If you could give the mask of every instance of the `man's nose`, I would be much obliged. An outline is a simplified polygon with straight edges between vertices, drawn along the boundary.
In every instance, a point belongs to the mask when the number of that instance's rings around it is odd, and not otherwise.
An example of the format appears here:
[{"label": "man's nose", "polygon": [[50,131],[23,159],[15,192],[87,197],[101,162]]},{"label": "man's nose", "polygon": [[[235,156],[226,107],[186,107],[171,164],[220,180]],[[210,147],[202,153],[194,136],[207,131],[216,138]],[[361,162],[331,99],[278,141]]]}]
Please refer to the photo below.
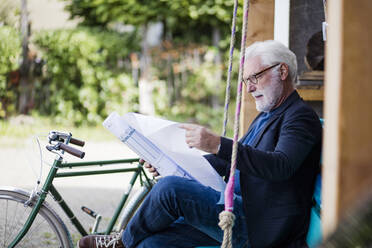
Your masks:
[{"label": "man's nose", "polygon": [[256,91],[256,86],[252,84],[248,84],[247,87],[247,91],[248,93],[252,93],[252,92]]}]

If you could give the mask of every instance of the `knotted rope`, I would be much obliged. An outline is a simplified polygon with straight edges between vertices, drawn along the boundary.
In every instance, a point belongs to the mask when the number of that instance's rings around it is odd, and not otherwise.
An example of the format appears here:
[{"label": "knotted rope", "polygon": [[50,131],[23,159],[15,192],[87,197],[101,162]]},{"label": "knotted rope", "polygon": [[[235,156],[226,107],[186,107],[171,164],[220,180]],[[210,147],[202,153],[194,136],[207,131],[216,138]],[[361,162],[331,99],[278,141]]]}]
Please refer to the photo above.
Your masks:
[{"label": "knotted rope", "polygon": [[225,248],[226,247],[232,248],[232,229],[234,225],[235,217],[235,216],[232,212],[228,211],[224,210],[226,211],[222,211],[219,215],[219,218],[220,220],[218,224],[223,231],[224,231],[223,241],[221,247]]},{"label": "knotted rope", "polygon": [[242,79],[244,71],[245,53],[247,34],[248,11],[249,9],[249,0],[245,0],[243,10],[244,15],[243,19],[242,36],[241,42],[240,61],[236,102],[236,107],[234,125],[233,150],[232,151],[231,166],[229,180],[226,187],[225,192],[225,210],[221,212],[219,216],[220,220],[219,225],[224,232],[223,242],[221,248],[232,248],[232,230],[234,223],[235,217],[233,213],[233,200],[235,180],[235,176],[237,156],[238,141],[240,112],[241,108],[242,88],[243,88]]}]

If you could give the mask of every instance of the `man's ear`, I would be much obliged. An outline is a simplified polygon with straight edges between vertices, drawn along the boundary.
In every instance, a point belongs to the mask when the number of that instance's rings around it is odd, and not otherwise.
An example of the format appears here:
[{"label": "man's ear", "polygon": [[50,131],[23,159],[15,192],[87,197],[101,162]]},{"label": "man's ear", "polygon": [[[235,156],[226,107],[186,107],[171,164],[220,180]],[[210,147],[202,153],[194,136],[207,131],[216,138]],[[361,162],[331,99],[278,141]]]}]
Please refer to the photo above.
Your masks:
[{"label": "man's ear", "polygon": [[280,66],[279,70],[280,72],[280,77],[282,81],[283,79],[283,81],[287,79],[289,75],[289,68],[287,64],[283,63],[281,63]]}]

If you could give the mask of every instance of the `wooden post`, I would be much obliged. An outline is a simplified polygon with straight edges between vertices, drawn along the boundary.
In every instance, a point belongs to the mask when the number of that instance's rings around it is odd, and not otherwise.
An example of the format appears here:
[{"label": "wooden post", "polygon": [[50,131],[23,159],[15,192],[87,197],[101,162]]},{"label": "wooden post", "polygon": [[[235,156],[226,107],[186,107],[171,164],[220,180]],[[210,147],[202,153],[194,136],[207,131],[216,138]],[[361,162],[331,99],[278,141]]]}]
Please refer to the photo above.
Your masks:
[{"label": "wooden post", "polygon": [[324,232],[326,236],[333,231],[339,221],[350,208],[362,197],[364,192],[370,190],[372,186],[372,86],[371,80],[372,76],[372,54],[371,50],[372,38],[372,0],[353,1],[341,0],[328,1],[328,36],[326,54],[325,110],[325,121],[323,155],[323,184],[322,188],[323,198],[323,209],[322,216]]},{"label": "wooden post", "polygon": [[[248,46],[256,41],[261,41],[275,38],[274,37],[274,10],[275,0],[251,0],[249,8],[248,24],[247,45]],[[241,135],[247,131],[250,124],[255,117],[258,113],[255,107],[255,102],[253,98],[248,94],[244,93],[242,97],[242,106],[240,124],[240,131]],[[246,92],[245,87],[244,88],[244,92]]]}]

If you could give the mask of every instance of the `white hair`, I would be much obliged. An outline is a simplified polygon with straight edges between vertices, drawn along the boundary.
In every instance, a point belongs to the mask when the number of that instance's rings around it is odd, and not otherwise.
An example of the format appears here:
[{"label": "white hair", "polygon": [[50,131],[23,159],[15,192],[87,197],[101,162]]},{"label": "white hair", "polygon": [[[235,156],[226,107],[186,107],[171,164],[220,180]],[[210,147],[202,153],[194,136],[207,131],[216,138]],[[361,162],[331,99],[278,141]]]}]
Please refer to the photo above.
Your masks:
[{"label": "white hair", "polygon": [[297,64],[296,55],[290,50],[280,42],[272,40],[262,41],[253,43],[253,44],[246,48],[245,53],[245,59],[252,58],[257,56],[261,58],[261,63],[266,66],[270,66],[276,63],[284,63],[288,65],[289,69],[289,77],[293,85],[295,85],[297,81]]}]

